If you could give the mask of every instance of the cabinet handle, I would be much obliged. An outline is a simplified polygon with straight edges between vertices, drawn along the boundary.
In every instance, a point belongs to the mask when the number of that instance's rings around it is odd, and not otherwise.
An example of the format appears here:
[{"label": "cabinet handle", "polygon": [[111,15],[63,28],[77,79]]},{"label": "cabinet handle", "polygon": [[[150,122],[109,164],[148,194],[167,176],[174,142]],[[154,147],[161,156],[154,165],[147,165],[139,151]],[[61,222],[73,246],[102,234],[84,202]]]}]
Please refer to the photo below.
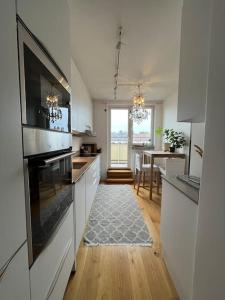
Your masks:
[{"label": "cabinet handle", "polygon": [[61,260],[58,268],[53,279],[52,283],[50,285],[49,290],[47,295],[46,300],[48,300],[52,293],[59,277],[61,271],[63,267],[64,263],[66,259],[70,248],[72,243],[72,239],[70,239],[66,246],[64,253]]}]

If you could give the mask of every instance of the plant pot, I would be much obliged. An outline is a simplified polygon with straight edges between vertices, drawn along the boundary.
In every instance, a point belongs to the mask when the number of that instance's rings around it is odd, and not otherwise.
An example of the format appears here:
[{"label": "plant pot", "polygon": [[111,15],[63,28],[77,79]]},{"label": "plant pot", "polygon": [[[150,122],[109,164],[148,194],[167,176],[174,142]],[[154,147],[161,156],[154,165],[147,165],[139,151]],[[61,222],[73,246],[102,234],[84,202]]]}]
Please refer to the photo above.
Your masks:
[{"label": "plant pot", "polygon": [[172,153],[176,152],[175,151],[175,147],[174,146],[170,146],[169,151]]},{"label": "plant pot", "polygon": [[163,151],[167,152],[170,151],[170,145],[172,144],[168,143],[164,143],[163,146]]}]

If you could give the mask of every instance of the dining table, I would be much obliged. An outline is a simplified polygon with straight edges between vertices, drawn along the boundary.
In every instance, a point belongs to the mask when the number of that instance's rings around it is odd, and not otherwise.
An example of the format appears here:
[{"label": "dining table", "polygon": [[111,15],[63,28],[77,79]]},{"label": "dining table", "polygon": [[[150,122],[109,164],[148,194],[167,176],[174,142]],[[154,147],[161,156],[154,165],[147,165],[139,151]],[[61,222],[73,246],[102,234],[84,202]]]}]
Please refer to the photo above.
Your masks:
[{"label": "dining table", "polygon": [[155,158],[182,158],[184,159],[186,155],[182,153],[172,152],[161,151],[153,150],[145,150],[144,153],[144,157],[146,157],[150,158],[150,184],[149,199],[152,200],[153,181],[153,177],[154,163]]}]

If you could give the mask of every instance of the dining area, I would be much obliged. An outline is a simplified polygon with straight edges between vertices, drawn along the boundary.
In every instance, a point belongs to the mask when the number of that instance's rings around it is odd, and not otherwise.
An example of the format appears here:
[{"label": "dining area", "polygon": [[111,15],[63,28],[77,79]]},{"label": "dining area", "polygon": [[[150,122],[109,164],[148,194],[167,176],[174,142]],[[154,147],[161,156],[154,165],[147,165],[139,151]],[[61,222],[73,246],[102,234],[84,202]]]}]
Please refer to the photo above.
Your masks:
[{"label": "dining area", "polygon": [[156,190],[157,194],[160,194],[161,180],[161,175],[168,176],[172,176],[183,175],[185,172],[186,159],[186,155],[183,153],[166,151],[162,150],[139,150],[134,152],[134,188],[137,189],[137,196],[141,188],[149,190],[149,200],[154,201],[153,190]]}]

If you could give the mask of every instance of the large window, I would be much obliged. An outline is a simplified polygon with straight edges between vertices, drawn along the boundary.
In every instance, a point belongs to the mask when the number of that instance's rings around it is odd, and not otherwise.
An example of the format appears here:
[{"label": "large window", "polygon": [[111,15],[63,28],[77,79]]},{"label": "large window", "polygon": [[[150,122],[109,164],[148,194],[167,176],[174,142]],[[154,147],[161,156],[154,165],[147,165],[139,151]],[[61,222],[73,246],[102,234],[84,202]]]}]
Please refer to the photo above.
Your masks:
[{"label": "large window", "polygon": [[110,163],[111,167],[127,167],[128,165],[128,146],[129,132],[129,128],[128,109],[111,109],[111,156]]},{"label": "large window", "polygon": [[138,124],[135,122],[133,122],[133,139],[132,143],[140,145],[141,144],[145,144],[149,142],[150,141],[153,145],[153,109],[151,108],[146,108],[148,112],[148,119],[144,120],[139,124]]}]

